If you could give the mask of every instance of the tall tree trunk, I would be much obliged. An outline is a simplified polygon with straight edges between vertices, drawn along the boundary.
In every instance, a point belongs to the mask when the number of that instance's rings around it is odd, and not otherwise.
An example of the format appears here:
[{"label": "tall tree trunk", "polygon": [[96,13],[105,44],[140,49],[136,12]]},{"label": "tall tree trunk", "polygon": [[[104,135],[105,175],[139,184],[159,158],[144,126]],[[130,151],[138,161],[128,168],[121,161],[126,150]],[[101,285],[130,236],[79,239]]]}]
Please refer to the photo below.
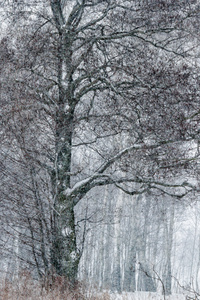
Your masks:
[{"label": "tall tree trunk", "polygon": [[171,263],[172,245],[173,241],[174,221],[174,202],[172,201],[170,206],[169,217],[169,224],[167,219],[165,222],[164,227],[165,238],[164,239],[166,242],[166,252],[165,256],[166,262],[164,267],[163,278],[163,282],[165,287],[165,291],[166,295],[170,295],[171,293],[171,284],[172,278]]},{"label": "tall tree trunk", "polygon": [[74,199],[65,195],[65,190],[70,187],[71,154],[72,135],[73,119],[73,113],[71,110],[70,115],[65,115],[63,107],[59,107],[61,112],[58,112],[57,122],[56,149],[56,156],[55,170],[53,175],[54,195],[54,219],[53,226],[52,249],[52,264],[58,274],[66,276],[72,281],[76,279],[78,268],[79,258],[79,254],[77,249],[74,210]]},{"label": "tall tree trunk", "polygon": [[[151,202],[150,204],[150,199],[146,198],[144,200],[144,218],[143,233],[142,231],[139,238],[138,236],[138,243],[137,248],[139,263],[138,285],[137,289],[140,291],[149,291],[156,292],[156,286],[155,281],[153,277],[152,271],[150,267],[149,263],[147,259],[147,241],[148,231],[149,221],[150,215],[149,217],[150,208]],[[139,197],[138,199],[142,200],[143,199]]]},{"label": "tall tree trunk", "polygon": [[136,254],[136,250],[135,245],[132,245],[130,249],[129,256],[128,254],[127,262],[125,266],[124,278],[124,282],[123,289],[126,291],[130,292],[134,292],[136,289]]},{"label": "tall tree trunk", "polygon": [[65,189],[70,188],[71,166],[73,124],[75,105],[73,94],[72,69],[72,50],[71,52],[72,43],[70,30],[63,29],[64,21],[60,5],[60,1],[51,1],[51,5],[55,23],[59,33],[58,62],[58,92],[57,109],[55,117],[56,132],[55,133],[55,156],[54,171],[52,175],[53,192],[54,200],[54,209],[52,245],[52,264],[57,274],[65,276],[73,282],[76,278],[78,270],[79,254],[77,249],[74,210],[74,199],[65,195]]}]

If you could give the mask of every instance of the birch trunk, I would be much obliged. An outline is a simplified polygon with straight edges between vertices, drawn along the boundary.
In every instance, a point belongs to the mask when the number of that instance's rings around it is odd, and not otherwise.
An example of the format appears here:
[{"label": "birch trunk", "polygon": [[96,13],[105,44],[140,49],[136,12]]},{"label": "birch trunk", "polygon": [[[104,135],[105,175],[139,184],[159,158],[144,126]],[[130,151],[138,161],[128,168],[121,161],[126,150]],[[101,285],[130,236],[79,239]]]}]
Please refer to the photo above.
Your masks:
[{"label": "birch trunk", "polygon": [[174,207],[174,203],[172,200],[169,213],[169,224],[166,219],[165,221],[164,228],[165,239],[166,243],[165,262],[163,277],[163,281],[165,289],[164,293],[167,295],[170,295],[171,293],[172,286],[171,285],[172,278],[171,261],[172,250],[173,242],[174,222],[174,212],[175,214]]}]

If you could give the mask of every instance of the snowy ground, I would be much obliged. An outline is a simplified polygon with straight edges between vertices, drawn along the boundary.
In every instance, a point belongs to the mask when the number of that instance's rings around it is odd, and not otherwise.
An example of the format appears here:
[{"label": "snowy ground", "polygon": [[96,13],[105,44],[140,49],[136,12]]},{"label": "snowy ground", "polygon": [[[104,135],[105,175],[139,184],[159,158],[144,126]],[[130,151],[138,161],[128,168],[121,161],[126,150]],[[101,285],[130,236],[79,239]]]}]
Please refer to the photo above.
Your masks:
[{"label": "snowy ground", "polygon": [[165,297],[162,295],[157,293],[145,292],[136,292],[134,293],[122,293],[121,295],[117,294],[112,294],[110,295],[112,300],[185,300],[187,296],[179,294],[174,294],[169,296],[165,296]]}]

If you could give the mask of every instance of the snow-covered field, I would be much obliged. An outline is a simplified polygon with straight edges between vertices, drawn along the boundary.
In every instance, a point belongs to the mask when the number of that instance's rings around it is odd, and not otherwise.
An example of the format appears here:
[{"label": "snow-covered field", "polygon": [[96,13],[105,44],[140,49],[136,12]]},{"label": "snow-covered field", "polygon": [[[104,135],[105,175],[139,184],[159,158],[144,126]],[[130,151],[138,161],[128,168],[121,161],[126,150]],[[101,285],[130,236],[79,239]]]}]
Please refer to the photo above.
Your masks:
[{"label": "snow-covered field", "polygon": [[137,292],[133,293],[129,293],[115,294],[110,294],[111,299],[114,300],[185,300],[187,296],[179,294],[174,294],[169,296],[165,296],[165,297],[162,295],[157,293],[145,292]]}]

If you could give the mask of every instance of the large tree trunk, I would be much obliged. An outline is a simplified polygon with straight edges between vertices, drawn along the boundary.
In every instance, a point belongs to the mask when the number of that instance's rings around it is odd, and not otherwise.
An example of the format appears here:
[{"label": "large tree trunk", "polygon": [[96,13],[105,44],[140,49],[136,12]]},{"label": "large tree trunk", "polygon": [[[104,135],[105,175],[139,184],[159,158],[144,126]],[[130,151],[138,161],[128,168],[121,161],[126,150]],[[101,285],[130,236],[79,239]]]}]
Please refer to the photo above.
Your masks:
[{"label": "large tree trunk", "polygon": [[57,203],[56,207],[56,211],[54,215],[53,242],[52,240],[52,263],[55,270],[57,274],[62,275],[68,278],[73,282],[76,278],[78,269],[79,258],[79,254],[77,249],[76,240],[76,236],[74,220],[74,215],[73,204],[71,199],[66,199],[65,207],[66,208],[62,209],[63,206],[61,200]]},{"label": "large tree trunk", "polygon": [[79,257],[76,241],[76,236],[74,212],[74,202],[72,198],[65,195],[65,189],[70,188],[71,166],[71,152],[73,128],[73,123],[75,104],[73,94],[72,71],[72,53],[71,49],[72,45],[72,41],[71,32],[63,28],[64,23],[60,1],[51,1],[51,6],[54,17],[55,24],[59,34],[58,57],[58,88],[57,111],[55,117],[56,134],[55,139],[55,164],[52,176],[54,203],[54,209],[52,245],[52,264],[57,274],[62,275],[68,278],[73,282],[76,278],[78,269]]},{"label": "large tree trunk", "polygon": [[74,216],[74,199],[65,195],[65,190],[70,187],[71,156],[72,135],[73,121],[73,111],[67,114],[64,113],[64,102],[62,97],[60,97],[59,110],[57,116],[56,149],[56,157],[54,173],[52,177],[54,196],[54,209],[52,245],[52,263],[57,274],[65,276],[73,282],[76,278],[78,269],[79,257],[76,242],[75,217]]}]

